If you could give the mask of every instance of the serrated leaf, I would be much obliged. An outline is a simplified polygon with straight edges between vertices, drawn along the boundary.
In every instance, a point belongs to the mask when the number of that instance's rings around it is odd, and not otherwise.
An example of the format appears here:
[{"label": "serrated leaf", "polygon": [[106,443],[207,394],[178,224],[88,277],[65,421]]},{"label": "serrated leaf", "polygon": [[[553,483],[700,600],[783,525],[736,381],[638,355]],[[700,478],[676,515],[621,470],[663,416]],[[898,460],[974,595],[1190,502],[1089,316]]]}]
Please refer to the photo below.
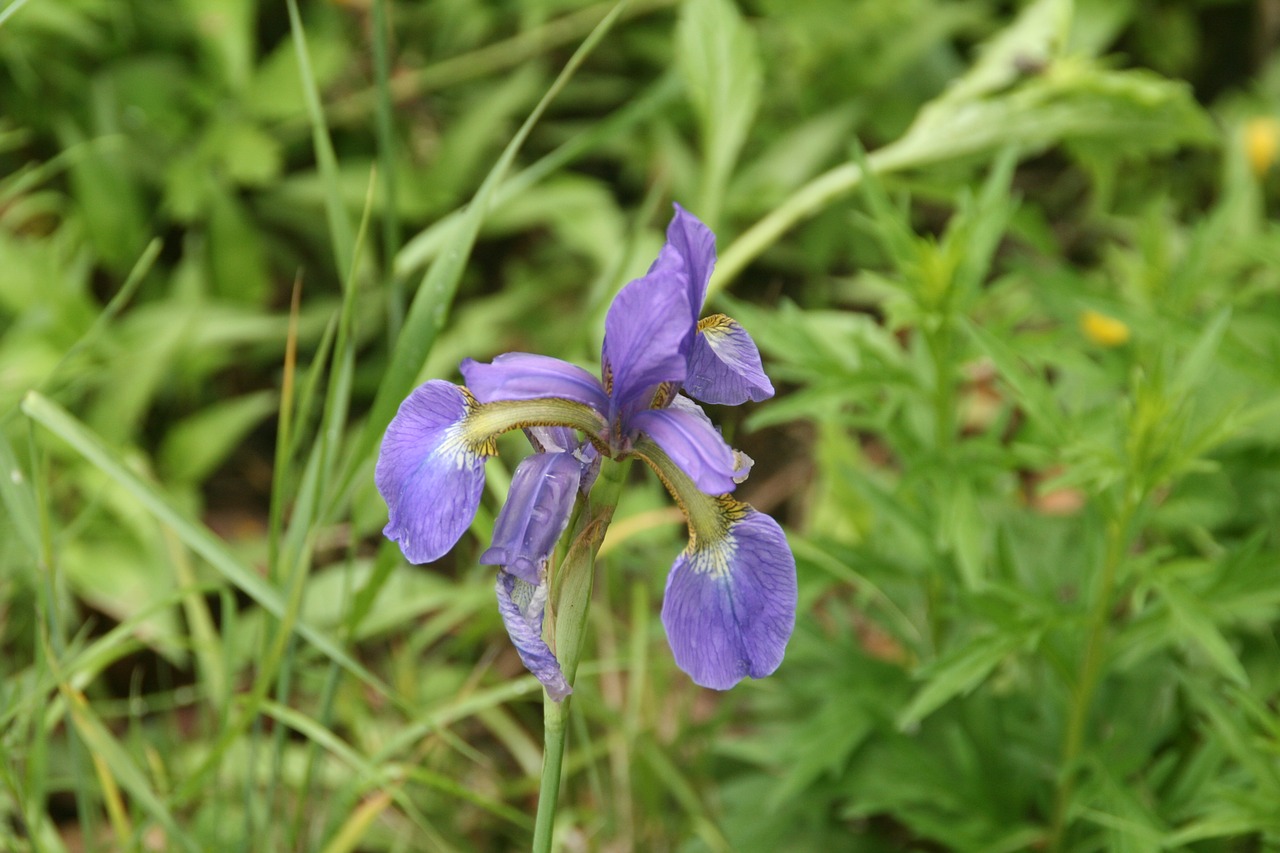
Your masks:
[{"label": "serrated leaf", "polygon": [[1161,586],[1162,595],[1177,629],[1177,635],[1189,638],[1207,657],[1220,674],[1243,686],[1249,683],[1248,676],[1232,648],[1214,622],[1211,615],[1204,609],[1196,598],[1186,594],[1176,585]]},{"label": "serrated leaf", "polygon": [[875,720],[865,707],[828,703],[798,727],[789,743],[786,775],[773,791],[769,799],[770,810],[775,810],[799,795],[822,775],[839,770],[851,754],[875,729]]},{"label": "serrated leaf", "polygon": [[1203,330],[1183,359],[1179,362],[1173,393],[1188,393],[1200,383],[1212,365],[1224,338],[1231,315],[1230,307],[1225,307],[1217,312],[1204,326]]},{"label": "serrated leaf", "polygon": [[924,669],[925,683],[898,717],[897,724],[900,729],[911,729],[935,710],[954,697],[972,690],[985,679],[998,664],[1028,641],[1025,636],[995,632],[971,639]]},{"label": "serrated leaf", "polygon": [[1067,433],[1063,414],[1045,382],[1037,377],[1031,376],[1014,349],[1002,338],[961,317],[960,323],[981,350],[994,362],[1002,380],[1012,388],[1017,396],[1017,404],[1024,409],[1029,417],[1048,432],[1056,444],[1063,444]]}]

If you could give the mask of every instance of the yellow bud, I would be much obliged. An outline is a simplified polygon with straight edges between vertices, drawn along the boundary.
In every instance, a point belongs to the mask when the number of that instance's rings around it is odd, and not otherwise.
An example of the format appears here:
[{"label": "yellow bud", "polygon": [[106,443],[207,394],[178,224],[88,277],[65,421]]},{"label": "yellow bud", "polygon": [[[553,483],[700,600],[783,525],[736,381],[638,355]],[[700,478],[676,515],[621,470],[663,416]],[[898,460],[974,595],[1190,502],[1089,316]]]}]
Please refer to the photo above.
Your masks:
[{"label": "yellow bud", "polygon": [[1083,312],[1080,318],[1080,327],[1085,336],[1095,343],[1105,347],[1114,347],[1122,345],[1130,339],[1130,329],[1125,323],[1117,319],[1090,309]]},{"label": "yellow bud", "polygon": [[1275,162],[1280,145],[1280,121],[1270,117],[1258,117],[1247,121],[1244,130],[1244,146],[1247,159],[1254,174],[1259,178],[1265,176]]}]

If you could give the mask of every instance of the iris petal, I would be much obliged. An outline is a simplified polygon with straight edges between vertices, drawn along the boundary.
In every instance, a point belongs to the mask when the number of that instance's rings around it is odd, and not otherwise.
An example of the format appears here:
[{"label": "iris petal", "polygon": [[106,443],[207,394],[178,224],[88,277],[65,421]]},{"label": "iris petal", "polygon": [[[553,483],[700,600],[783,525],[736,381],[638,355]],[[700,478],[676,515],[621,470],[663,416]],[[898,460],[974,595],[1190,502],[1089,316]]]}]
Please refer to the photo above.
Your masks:
[{"label": "iris petal", "polygon": [[608,418],[612,423],[621,415],[624,420],[636,411],[647,408],[657,387],[664,383],[680,384],[686,376],[688,351],[694,329],[691,323],[687,271],[679,264],[664,266],[656,264],[649,274],[626,285],[614,299],[606,317],[606,329],[602,355],[610,403]]},{"label": "iris petal", "polygon": [[715,235],[707,226],[679,205],[674,204],[675,214],[668,227],[666,247],[677,253],[688,272],[688,281],[692,318],[695,323],[702,307],[708,285],[716,260]]},{"label": "iris petal", "polygon": [[541,636],[541,631],[547,593],[546,583],[530,584],[509,573],[501,571],[497,575],[496,589],[500,613],[509,635],[524,665],[544,686],[549,696],[559,702],[572,693],[554,654]]},{"label": "iris petal", "polygon": [[556,426],[533,426],[525,429],[526,435],[538,453],[564,452],[569,451],[576,447],[578,443],[574,431],[568,427]]},{"label": "iris petal", "polygon": [[763,370],[759,351],[751,337],[740,324],[721,313],[703,319],[698,325],[698,333],[691,349],[688,374],[684,382],[684,390],[691,396],[706,403],[725,405],[738,405],[748,401],[758,402],[770,398],[774,393],[773,386]]},{"label": "iris petal", "polygon": [[733,491],[742,472],[734,453],[702,410],[686,398],[677,398],[670,408],[645,410],[634,415],[630,421],[633,426],[649,436],[684,473],[691,479],[698,489],[708,494],[717,495]]},{"label": "iris petal", "polygon": [[513,475],[507,498],[496,520],[492,546],[480,556],[479,563],[498,565],[528,583],[537,583],[542,565],[549,557],[568,523],[578,491],[583,465],[571,452],[534,454],[521,462]]},{"label": "iris petal", "polygon": [[747,675],[757,679],[773,673],[781,663],[794,626],[797,597],[795,562],[781,529],[772,518],[728,497],[720,499],[726,526],[722,536],[714,539],[700,538],[677,559],[668,578],[661,616],[676,663],[699,685],[720,690],[728,689]]},{"label": "iris petal", "polygon": [[519,352],[499,355],[489,364],[466,359],[462,363],[460,369],[467,386],[480,402],[557,398],[570,400],[588,405],[602,414],[607,410],[607,399],[598,379],[586,370],[567,362],[547,356]]},{"label": "iris petal", "polygon": [[483,463],[490,449],[486,444],[488,437],[470,435],[465,421],[476,405],[463,389],[446,381],[431,380],[416,388],[401,405],[384,436],[375,472],[375,482],[389,509],[389,521],[383,533],[398,544],[411,563],[428,563],[444,555],[466,531],[478,508],[484,481]]}]

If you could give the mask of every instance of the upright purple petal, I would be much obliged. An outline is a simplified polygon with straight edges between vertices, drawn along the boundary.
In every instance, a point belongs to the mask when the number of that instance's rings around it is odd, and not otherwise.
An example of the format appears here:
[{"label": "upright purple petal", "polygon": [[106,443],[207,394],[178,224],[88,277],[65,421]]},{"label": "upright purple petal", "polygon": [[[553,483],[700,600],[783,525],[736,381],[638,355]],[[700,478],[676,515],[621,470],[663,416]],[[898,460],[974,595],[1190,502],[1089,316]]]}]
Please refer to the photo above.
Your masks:
[{"label": "upright purple petal", "polygon": [[460,367],[466,385],[480,402],[557,398],[570,400],[588,405],[603,414],[607,411],[608,402],[599,380],[589,372],[575,365],[552,357],[518,352],[496,356],[490,364],[465,359]]},{"label": "upright purple petal", "polygon": [[619,292],[608,312],[602,359],[606,385],[611,397],[610,421],[649,407],[655,391],[665,382],[677,386],[685,379],[699,313],[715,261],[715,236],[704,224],[677,204],[663,248],[645,276],[630,283]]},{"label": "upright purple petal", "polygon": [[691,396],[706,403],[726,405],[738,405],[747,401],[759,402],[773,396],[774,389],[763,369],[759,352],[754,342],[744,328],[735,321],[721,313],[703,319],[698,325],[698,333],[692,346],[688,374],[684,382],[684,390]]},{"label": "upright purple petal", "polygon": [[466,417],[475,405],[462,388],[445,381],[431,380],[416,388],[401,405],[384,436],[375,472],[375,484],[389,507],[389,521],[383,532],[389,539],[398,542],[406,558],[413,563],[432,562],[447,553],[467,529],[475,515],[483,489],[485,452],[482,439],[467,435]]},{"label": "upright purple petal", "polygon": [[648,435],[693,482],[700,490],[708,494],[717,495],[733,491],[741,475],[740,462],[709,419],[696,404],[686,398],[677,398],[670,408],[645,410],[635,414],[629,422],[633,427]]},{"label": "upright purple petal", "polygon": [[680,384],[685,379],[688,353],[695,327],[691,322],[687,272],[679,263],[670,269],[656,264],[649,274],[626,285],[615,298],[607,314],[602,356],[606,385],[609,390],[610,408],[607,417],[612,422],[620,415],[625,419],[635,412],[648,407],[657,388],[664,383]]},{"label": "upright purple petal", "polygon": [[692,318],[695,323],[701,311],[709,281],[716,261],[715,235],[705,224],[678,204],[674,204],[675,214],[667,230],[665,252],[669,249],[677,254],[688,273],[688,281]]},{"label": "upright purple petal", "polygon": [[524,665],[543,685],[549,697],[558,702],[572,693],[555,656],[541,636],[543,616],[547,594],[546,583],[530,584],[508,573],[500,571],[495,582],[500,614],[509,635]]},{"label": "upright purple petal", "polygon": [[568,523],[578,491],[583,465],[572,453],[537,453],[524,459],[514,473],[507,498],[496,520],[492,546],[480,556],[479,563],[503,566],[508,572],[529,583],[537,583],[542,565],[547,560]]},{"label": "upright purple petal", "polygon": [[730,688],[745,676],[760,678],[773,673],[780,664],[794,626],[797,597],[795,562],[782,531],[772,518],[732,499],[722,498],[727,529],[722,537],[714,541],[696,541],[677,559],[668,578],[661,616],[677,665],[701,686],[722,690]]}]

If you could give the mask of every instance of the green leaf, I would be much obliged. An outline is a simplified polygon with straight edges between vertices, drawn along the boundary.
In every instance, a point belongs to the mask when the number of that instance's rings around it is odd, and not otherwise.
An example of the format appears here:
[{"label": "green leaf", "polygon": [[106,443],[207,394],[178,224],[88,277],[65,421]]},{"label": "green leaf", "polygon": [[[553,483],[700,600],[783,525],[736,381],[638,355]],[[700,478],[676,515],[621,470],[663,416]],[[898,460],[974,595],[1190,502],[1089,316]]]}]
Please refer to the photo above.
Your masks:
[{"label": "green leaf", "polygon": [[1065,442],[1068,432],[1066,419],[1048,384],[1025,365],[1014,348],[1007,341],[1007,335],[997,335],[964,318],[959,318],[960,325],[968,333],[975,343],[994,363],[1002,380],[1012,388],[1017,397],[1017,403],[1041,428],[1045,429],[1055,444],[1061,445]]},{"label": "green leaf", "polygon": [[923,669],[921,674],[926,681],[898,717],[897,724],[901,729],[910,729],[946,702],[954,697],[972,690],[988,677],[992,670],[1011,654],[1031,641],[1026,636],[1013,633],[993,632],[969,640]]},{"label": "green leaf", "polygon": [[70,177],[79,213],[93,248],[102,261],[114,270],[122,273],[127,271],[144,248],[147,241],[145,214],[139,186],[134,180],[134,170],[128,160],[128,151],[120,144],[120,137],[108,136],[85,140],[80,131],[67,122],[60,129],[61,145],[78,153],[71,161]]},{"label": "green leaf", "polygon": [[1219,673],[1240,685],[1247,686],[1249,681],[1246,671],[1228,642],[1214,622],[1212,615],[1202,605],[1199,599],[1186,593],[1177,585],[1165,584],[1160,586],[1162,597],[1169,609],[1173,624],[1174,636],[1185,637],[1195,644],[1206,656]]},{"label": "green leaf", "polygon": [[1036,76],[1021,77],[1016,49],[1021,42],[1044,45],[1060,42],[1053,34],[1061,0],[1043,0],[1027,9],[1013,28],[1015,35],[1006,43],[997,35],[989,58],[975,65],[970,74],[920,110],[915,121],[900,139],[873,152],[863,164],[854,159],[817,176],[756,223],[723,251],[708,292],[713,295],[735,278],[751,260],[779,239],[791,226],[823,209],[858,186],[869,172],[886,174],[1016,146],[1023,156],[1066,141],[1108,145],[1115,153],[1142,154],[1171,151],[1184,144],[1209,144],[1219,140],[1214,125],[1197,103],[1189,85],[1143,71],[1111,71],[1090,60],[1076,57],[1057,57]]},{"label": "green leaf", "polygon": [[11,527],[27,550],[30,561],[19,563],[28,569],[28,574],[33,580],[35,576],[34,567],[40,560],[40,533],[39,510],[27,474],[18,462],[7,436],[0,429],[0,497],[3,501]]},{"label": "green leaf", "polygon": [[159,454],[160,467],[178,482],[200,483],[228,457],[255,426],[276,411],[277,395],[271,391],[262,391],[212,405],[196,414],[175,423],[165,435]]},{"label": "green leaf", "polygon": [[133,635],[177,665],[184,666],[187,660],[187,650],[176,612],[172,606],[156,609],[158,603],[174,598],[173,568],[160,558],[137,552],[135,543],[127,538],[124,545],[99,540],[67,542],[59,551],[62,565],[77,594],[88,603],[120,622],[125,622],[149,610],[156,610],[134,624]]},{"label": "green leaf", "polygon": [[761,63],[754,35],[730,0],[685,0],[676,33],[676,59],[701,131],[703,154],[703,178],[698,211],[711,228],[715,229],[727,183],[750,128],[760,100],[763,78]]},{"label": "green leaf", "polygon": [[942,103],[974,100],[995,93],[1016,82],[1024,73],[1022,69],[1046,64],[1065,46],[1072,16],[1072,0],[1038,0],[1022,10],[1014,23],[981,46],[979,59],[963,76],[949,86],[937,102]]},{"label": "green leaf", "polygon": [[[303,78],[294,44],[282,39],[276,46],[258,65],[245,93],[245,107],[256,117],[272,122],[284,119],[297,119],[305,114],[306,107]],[[306,40],[312,81],[317,88],[324,89],[344,73],[351,63],[351,47],[336,33],[310,32]]]},{"label": "green leaf", "polygon": [[184,6],[191,20],[191,29],[200,38],[201,46],[217,66],[230,88],[237,89],[247,82],[252,68],[255,45],[255,27],[257,4],[251,0],[185,0]]},{"label": "green leaf", "polygon": [[205,202],[208,218],[209,250],[208,257],[210,276],[215,292],[228,301],[256,305],[265,303],[272,291],[272,283],[266,259],[266,250],[260,229],[236,196],[228,190],[218,188],[211,190]]},{"label": "green leaf", "polygon": [[1191,348],[1179,363],[1175,379],[1170,391],[1171,395],[1178,396],[1188,394],[1200,384],[1213,366],[1219,349],[1223,342],[1232,313],[1230,307],[1225,307],[1216,312],[1204,326]]}]

